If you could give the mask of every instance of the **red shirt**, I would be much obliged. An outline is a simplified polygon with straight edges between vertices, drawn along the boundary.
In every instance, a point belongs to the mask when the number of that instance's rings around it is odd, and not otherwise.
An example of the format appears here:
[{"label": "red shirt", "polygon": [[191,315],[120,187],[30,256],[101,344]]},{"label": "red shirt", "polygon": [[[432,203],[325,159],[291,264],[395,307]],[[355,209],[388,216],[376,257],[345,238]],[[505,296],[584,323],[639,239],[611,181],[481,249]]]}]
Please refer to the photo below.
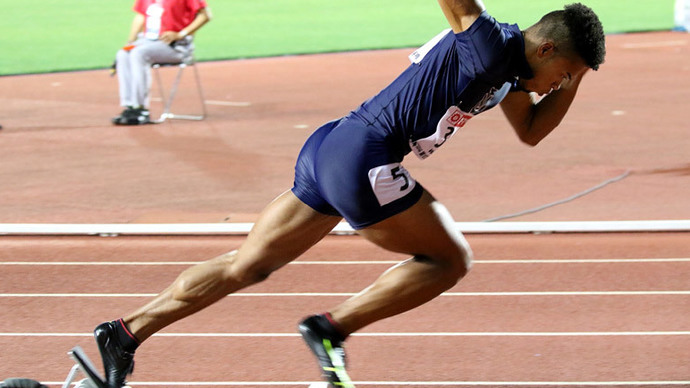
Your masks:
[{"label": "red shirt", "polygon": [[155,14],[155,12],[152,13],[150,7],[162,7],[163,11],[161,17],[160,33],[167,31],[173,31],[178,32],[191,23],[194,19],[199,10],[207,7],[206,0],[136,0],[133,10],[143,15],[148,19],[150,15]]}]

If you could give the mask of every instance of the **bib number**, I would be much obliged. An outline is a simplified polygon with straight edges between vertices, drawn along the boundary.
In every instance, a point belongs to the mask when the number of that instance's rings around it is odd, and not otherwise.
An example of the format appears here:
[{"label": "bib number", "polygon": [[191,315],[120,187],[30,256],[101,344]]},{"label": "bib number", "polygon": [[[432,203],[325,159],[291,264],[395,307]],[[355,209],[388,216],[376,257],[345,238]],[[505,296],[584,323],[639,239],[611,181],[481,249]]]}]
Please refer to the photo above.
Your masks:
[{"label": "bib number", "polygon": [[410,140],[410,146],[412,151],[421,159],[425,159],[431,155],[449,139],[475,115],[461,111],[457,106],[451,106],[440,120],[434,133],[426,138],[415,140]]},{"label": "bib number", "polygon": [[378,201],[381,206],[385,205],[403,197],[412,191],[416,184],[416,182],[405,168],[399,163],[393,163],[373,168],[369,170],[368,175],[372,189]]}]

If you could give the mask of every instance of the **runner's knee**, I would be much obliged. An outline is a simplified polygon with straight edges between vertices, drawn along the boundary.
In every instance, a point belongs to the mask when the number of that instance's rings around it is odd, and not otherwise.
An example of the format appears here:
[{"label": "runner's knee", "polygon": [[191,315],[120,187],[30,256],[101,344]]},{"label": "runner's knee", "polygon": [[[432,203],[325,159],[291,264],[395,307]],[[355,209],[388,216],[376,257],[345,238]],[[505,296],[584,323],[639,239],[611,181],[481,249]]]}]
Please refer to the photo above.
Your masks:
[{"label": "runner's knee", "polygon": [[171,292],[174,299],[190,303],[205,299],[213,295],[225,295],[236,290],[265,280],[273,270],[265,269],[262,265],[242,264],[238,263],[237,256],[237,251],[232,251],[205,262],[189,268],[180,274],[172,286]]},{"label": "runner's knee", "polygon": [[267,279],[274,270],[267,269],[260,267],[253,267],[243,268],[239,270],[233,271],[232,278],[239,283],[248,285],[258,283],[263,281]]},{"label": "runner's knee", "polygon": [[469,247],[461,246],[456,254],[450,261],[451,271],[451,275],[455,277],[455,281],[456,283],[466,275],[469,271],[472,265],[473,255],[472,251]]},{"label": "runner's knee", "polygon": [[465,276],[468,273],[472,266],[473,260],[473,253],[471,248],[469,244],[464,237],[460,234],[456,235],[455,245],[456,247],[455,256],[453,260],[458,267],[458,280]]},{"label": "runner's knee", "polygon": [[460,257],[464,270],[463,276],[467,274],[471,268],[473,264],[474,256],[473,252],[468,243],[463,239],[460,245]]},{"label": "runner's knee", "polygon": [[447,288],[451,288],[468,273],[472,265],[473,254],[468,244],[460,244],[451,252],[445,252],[444,254],[434,255],[428,255],[416,256],[417,260],[432,262],[442,268],[442,278],[441,280],[447,283]]},{"label": "runner's knee", "polygon": [[251,285],[265,280],[278,268],[274,268],[269,264],[264,264],[261,260],[253,261],[247,261],[233,260],[227,268],[227,275],[230,281],[239,283],[245,285]]}]

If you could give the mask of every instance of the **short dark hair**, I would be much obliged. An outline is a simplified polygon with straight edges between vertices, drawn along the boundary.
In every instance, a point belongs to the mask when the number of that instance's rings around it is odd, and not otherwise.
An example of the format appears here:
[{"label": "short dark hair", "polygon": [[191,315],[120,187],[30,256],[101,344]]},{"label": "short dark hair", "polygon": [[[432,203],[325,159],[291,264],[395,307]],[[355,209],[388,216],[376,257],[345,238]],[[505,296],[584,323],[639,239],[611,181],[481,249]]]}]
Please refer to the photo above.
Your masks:
[{"label": "short dark hair", "polygon": [[547,14],[537,23],[539,29],[544,35],[554,39],[557,45],[561,44],[571,49],[584,60],[587,66],[596,71],[604,61],[606,52],[605,43],[605,36],[601,22],[592,9],[580,3],[565,5],[564,10],[554,11]]}]

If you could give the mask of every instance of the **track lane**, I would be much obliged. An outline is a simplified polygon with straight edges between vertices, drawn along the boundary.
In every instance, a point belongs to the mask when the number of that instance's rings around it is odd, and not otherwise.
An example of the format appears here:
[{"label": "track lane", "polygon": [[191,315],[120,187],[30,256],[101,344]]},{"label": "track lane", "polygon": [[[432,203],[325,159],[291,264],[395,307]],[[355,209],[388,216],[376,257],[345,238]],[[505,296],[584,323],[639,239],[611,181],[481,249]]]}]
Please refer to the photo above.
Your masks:
[{"label": "track lane", "polygon": [[[670,381],[687,379],[688,367],[686,361],[690,355],[690,336],[666,337],[631,336],[627,337],[453,337],[399,338],[353,337],[348,344],[352,379],[368,381]],[[134,381],[314,381],[318,379],[318,370],[307,349],[297,337],[258,338],[173,338],[153,337],[138,354]],[[66,374],[70,364],[65,352],[76,344],[81,344],[94,359],[97,354],[89,339],[66,338],[62,339],[46,338],[36,341],[34,349],[18,353],[4,367],[18,375],[29,376],[44,381],[56,381]],[[12,339],[0,338],[0,346],[8,350],[14,349]]]},{"label": "track lane", "polygon": [[[672,331],[690,330],[687,321],[689,295],[644,295],[636,296],[615,295],[603,296],[443,296],[415,310],[374,324],[363,332],[497,332]],[[257,325],[265,332],[293,332],[297,322],[308,314],[323,311],[345,299],[345,297],[295,297],[283,296],[243,297],[227,298],[189,318],[176,323],[164,331],[170,333],[236,333],[257,332]],[[12,311],[12,319],[0,320],[0,333],[88,333],[103,320],[119,318],[114,314],[123,314],[134,310],[147,301],[148,297],[132,298],[77,297],[73,298],[0,298],[0,311]],[[46,317],[60,317],[58,326]],[[257,303],[271,315],[257,311]]]},{"label": "track lane", "polygon": [[[453,295],[441,297],[411,312],[371,325],[348,342],[353,378],[360,381],[497,381],[680,381],[690,372],[682,360],[688,359],[689,335],[652,335],[658,332],[687,331],[688,295]],[[163,333],[281,333],[280,337],[153,337],[138,354],[135,381],[203,381],[238,382],[257,381],[314,381],[319,377],[311,359],[294,333],[295,323],[306,314],[325,310],[347,296],[239,296],[229,297],[215,305],[166,329]],[[549,263],[554,259],[582,260],[616,258],[677,258],[689,253],[684,234],[603,235],[535,235],[470,236],[484,260],[508,260],[500,263],[478,263],[467,279],[450,292],[580,290],[688,290],[689,263],[681,261]],[[0,297],[0,308],[14,313],[0,325],[0,345],[11,357],[3,356],[4,375],[23,376],[54,382],[66,374],[70,364],[64,352],[79,343],[93,356],[97,354],[88,332],[99,322],[138,307],[149,297],[78,297],[72,298]],[[156,292],[174,278],[185,265],[142,266],[56,265],[1,265],[2,271],[0,288],[3,292],[106,291]],[[357,237],[331,237],[300,261],[319,260],[327,263],[290,265],[247,293],[309,291],[356,292],[391,264],[328,264],[329,260],[391,260],[390,256]],[[138,259],[181,260],[197,259],[226,242],[216,238],[182,239],[182,243],[167,239],[87,238],[97,249],[90,250],[82,239],[71,239],[64,245],[44,240],[33,260],[89,261],[88,251],[100,260],[125,262]],[[387,333],[428,333],[455,332],[463,336],[378,337]],[[77,337],[43,336],[13,336],[6,333],[78,333]],[[663,242],[665,255],[644,246]],[[28,257],[7,257],[2,261],[25,261]],[[571,335],[567,333],[595,332],[596,336]],[[515,336],[514,333],[531,333],[539,336]],[[607,248],[592,256],[598,246]],[[338,285],[329,279],[345,279]],[[602,336],[608,332],[625,335]]]},{"label": "track lane", "polygon": [[[497,265],[477,265],[451,292],[518,292],[561,291],[690,291],[690,262],[664,263],[634,263],[503,264]],[[3,280],[0,284],[0,293],[50,292],[55,293],[156,293],[165,288],[179,275],[183,268],[154,266],[121,267],[68,266],[64,267],[4,266],[3,271]],[[392,264],[374,264],[362,266],[356,265],[287,266],[276,272],[266,281],[249,288],[242,292],[325,292],[348,293],[358,292],[372,282]]]},{"label": "track lane", "polygon": [[[82,236],[0,236],[0,260],[103,261],[121,260],[126,261],[167,261],[171,260],[192,261],[205,260],[237,248],[244,241],[244,236],[120,236],[116,237]],[[466,234],[477,259],[537,259],[542,258],[575,259],[584,257],[594,259],[657,257],[690,257],[690,241],[687,233],[580,233],[564,234]],[[319,259],[341,260],[404,259],[406,255],[393,254],[363,241],[359,236],[328,236],[305,253],[300,259],[304,260]]]}]

